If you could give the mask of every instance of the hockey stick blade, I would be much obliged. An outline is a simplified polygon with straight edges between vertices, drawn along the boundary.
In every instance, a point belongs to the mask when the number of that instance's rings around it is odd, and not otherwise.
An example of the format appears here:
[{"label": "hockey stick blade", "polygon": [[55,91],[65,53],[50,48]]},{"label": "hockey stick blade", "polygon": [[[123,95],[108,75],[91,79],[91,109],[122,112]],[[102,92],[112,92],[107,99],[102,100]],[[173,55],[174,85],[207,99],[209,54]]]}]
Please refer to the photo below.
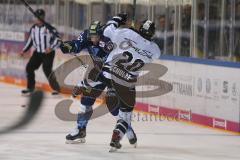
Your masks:
[{"label": "hockey stick blade", "polygon": [[5,134],[11,132],[24,126],[25,126],[30,123],[38,112],[40,108],[44,98],[44,93],[41,91],[37,91],[33,93],[30,98],[29,101],[28,107],[23,117],[17,123],[2,130],[0,130],[0,135],[3,134]]}]

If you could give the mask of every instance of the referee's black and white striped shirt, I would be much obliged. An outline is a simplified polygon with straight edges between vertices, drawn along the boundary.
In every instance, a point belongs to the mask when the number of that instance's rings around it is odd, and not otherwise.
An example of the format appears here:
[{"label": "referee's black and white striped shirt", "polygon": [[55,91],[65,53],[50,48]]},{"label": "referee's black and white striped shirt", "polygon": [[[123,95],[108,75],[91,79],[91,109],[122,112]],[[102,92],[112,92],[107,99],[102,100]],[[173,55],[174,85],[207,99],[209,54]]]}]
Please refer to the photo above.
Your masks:
[{"label": "referee's black and white striped shirt", "polygon": [[[54,50],[59,46],[59,42],[57,37],[53,35],[45,25],[38,26],[36,24],[32,26],[29,33],[29,37],[25,46],[23,49],[23,52],[25,52],[29,50],[33,45],[35,49],[36,47],[36,51],[40,53],[45,53],[47,48],[50,48]],[[58,32],[55,30],[57,29],[53,28],[55,31],[53,32]]]}]

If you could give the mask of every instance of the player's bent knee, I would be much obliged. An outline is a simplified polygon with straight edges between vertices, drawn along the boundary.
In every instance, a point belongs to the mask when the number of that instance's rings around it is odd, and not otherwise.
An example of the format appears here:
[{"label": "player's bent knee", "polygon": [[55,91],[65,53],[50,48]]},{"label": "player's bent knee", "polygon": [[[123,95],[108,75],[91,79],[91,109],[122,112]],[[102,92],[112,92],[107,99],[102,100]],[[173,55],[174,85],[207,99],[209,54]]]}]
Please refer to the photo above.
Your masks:
[{"label": "player's bent knee", "polygon": [[119,103],[120,109],[122,112],[132,112],[134,108],[134,107],[135,101],[134,102],[134,103],[133,103],[130,105],[121,100]]}]

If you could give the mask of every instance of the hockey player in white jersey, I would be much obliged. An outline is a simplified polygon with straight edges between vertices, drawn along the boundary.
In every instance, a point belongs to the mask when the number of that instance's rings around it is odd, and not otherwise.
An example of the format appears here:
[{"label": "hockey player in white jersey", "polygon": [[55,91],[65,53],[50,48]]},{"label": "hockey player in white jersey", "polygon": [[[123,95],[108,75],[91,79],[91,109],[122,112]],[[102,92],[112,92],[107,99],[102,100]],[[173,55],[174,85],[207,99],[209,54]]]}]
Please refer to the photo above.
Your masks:
[{"label": "hockey player in white jersey", "polygon": [[[114,92],[116,92],[117,97],[115,97],[115,101],[120,105],[119,118],[115,127],[113,131],[112,137],[110,145],[111,147],[110,152],[121,148],[120,140],[122,139],[131,123],[131,118],[132,112],[134,108],[136,95],[135,86],[139,73],[146,63],[151,63],[154,59],[158,59],[160,56],[160,49],[151,39],[154,34],[155,30],[155,24],[149,20],[145,20],[141,25],[139,31],[134,30],[129,28],[117,28],[121,25],[126,23],[127,18],[126,14],[120,14],[117,16],[113,17],[111,21],[109,21],[103,32],[104,36],[108,37],[114,43],[115,47],[109,55],[105,63],[100,76],[105,82],[107,81],[111,84],[110,86]],[[113,99],[107,99],[107,104],[109,100],[110,101],[114,101],[114,97]]]},{"label": "hockey player in white jersey", "polygon": [[[90,25],[89,29],[82,32],[77,40],[67,41],[61,44],[60,48],[64,54],[74,53],[76,54],[80,52],[81,50],[86,49],[88,50],[89,54],[93,56],[95,65],[100,67],[106,58],[113,48],[110,39],[102,35],[102,27],[100,21],[95,21]],[[79,84],[74,88],[72,94],[74,98],[80,94],[82,95],[81,99],[81,103],[80,108],[86,111],[78,114],[77,121],[77,127],[70,133],[66,137],[66,143],[74,144],[79,143],[85,143],[86,131],[87,126],[90,119],[93,113],[93,109],[92,107],[95,102],[96,98],[100,96],[106,87],[106,83],[96,82],[93,83],[89,82],[88,84],[88,78],[85,78],[82,82],[82,79]],[[128,127],[127,136],[130,144],[136,147],[137,143],[137,137],[132,127]],[[110,112],[113,116],[118,116],[119,108],[117,104],[113,104],[115,105],[110,107],[112,108],[108,108]],[[110,96],[115,95],[109,89],[106,95]],[[89,73],[94,74],[94,71]],[[94,67],[95,69],[99,67]]]}]

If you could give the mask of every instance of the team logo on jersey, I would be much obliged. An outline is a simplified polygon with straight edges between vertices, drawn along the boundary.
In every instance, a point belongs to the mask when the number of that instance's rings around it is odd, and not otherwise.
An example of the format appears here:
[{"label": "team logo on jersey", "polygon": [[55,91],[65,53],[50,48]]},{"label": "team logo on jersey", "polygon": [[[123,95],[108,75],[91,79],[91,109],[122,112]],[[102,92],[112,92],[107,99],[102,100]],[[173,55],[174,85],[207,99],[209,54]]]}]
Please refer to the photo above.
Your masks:
[{"label": "team logo on jersey", "polygon": [[103,48],[105,46],[105,42],[104,41],[100,41],[99,44],[99,46]]},{"label": "team logo on jersey", "polygon": [[119,48],[124,49],[122,50],[126,50],[130,48],[133,48],[137,53],[150,59],[152,59],[153,54],[149,51],[141,49],[136,46],[132,45],[134,44],[138,44],[130,39],[126,38],[125,39],[124,37],[125,41],[122,41],[119,46]]},{"label": "team logo on jersey", "polygon": [[114,46],[113,42],[110,41],[106,43],[104,48],[107,52],[111,52],[114,48]]},{"label": "team logo on jersey", "polygon": [[100,47],[103,48],[104,51],[108,53],[112,51],[114,49],[114,45],[113,42],[110,41],[105,43],[104,41],[100,41],[99,44]]},{"label": "team logo on jersey", "polygon": [[83,40],[83,34],[80,34],[78,38],[77,38],[81,43]]}]

